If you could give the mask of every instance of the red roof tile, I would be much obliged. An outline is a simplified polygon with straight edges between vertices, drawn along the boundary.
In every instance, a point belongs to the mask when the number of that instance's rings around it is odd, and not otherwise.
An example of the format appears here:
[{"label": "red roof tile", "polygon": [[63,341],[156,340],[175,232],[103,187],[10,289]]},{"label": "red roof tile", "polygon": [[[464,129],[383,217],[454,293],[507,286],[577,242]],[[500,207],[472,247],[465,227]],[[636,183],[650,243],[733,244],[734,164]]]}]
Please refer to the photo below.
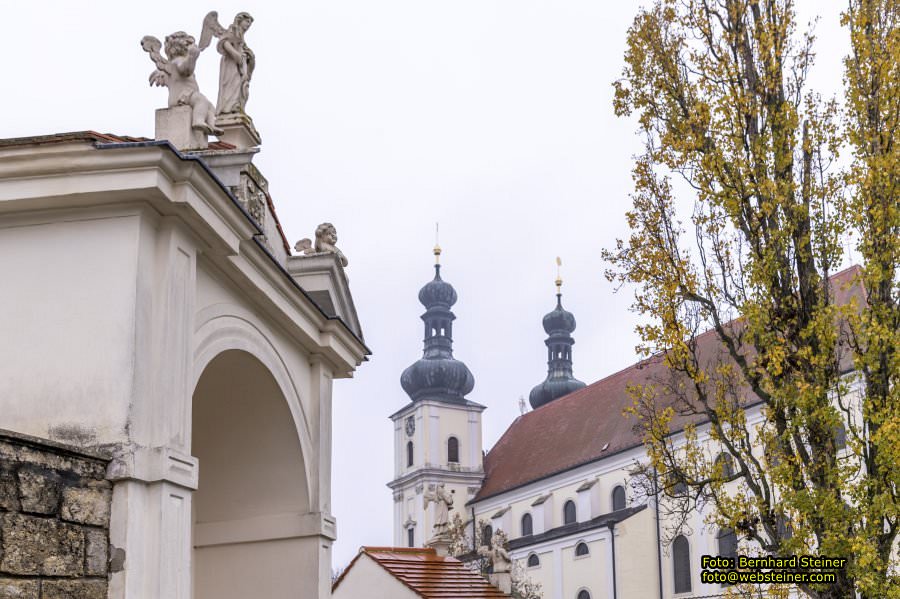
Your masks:
[{"label": "red roof tile", "polygon": [[[484,458],[485,479],[473,502],[478,501],[619,452],[641,445],[643,435],[636,418],[622,414],[633,402],[626,388],[634,384],[649,384],[670,380],[671,374],[661,356],[657,355],[637,363],[585,387],[518,417]],[[831,277],[836,303],[843,304],[862,293],[858,281],[859,267],[851,267]],[[707,364],[729,359],[714,330],[698,335],[697,343],[702,362]],[[672,423],[672,431],[679,431],[690,422],[698,423],[706,420],[700,416],[676,416]],[[672,403],[672,397],[659,396],[658,401]],[[845,356],[843,365],[849,367],[849,359]]]},{"label": "red roof tile", "polygon": [[366,554],[398,580],[425,599],[502,599],[510,597],[487,582],[483,577],[467,568],[464,564],[455,558],[439,556],[433,548],[423,548],[363,547],[358,555],[334,584],[335,589],[351,569],[360,555]]}]

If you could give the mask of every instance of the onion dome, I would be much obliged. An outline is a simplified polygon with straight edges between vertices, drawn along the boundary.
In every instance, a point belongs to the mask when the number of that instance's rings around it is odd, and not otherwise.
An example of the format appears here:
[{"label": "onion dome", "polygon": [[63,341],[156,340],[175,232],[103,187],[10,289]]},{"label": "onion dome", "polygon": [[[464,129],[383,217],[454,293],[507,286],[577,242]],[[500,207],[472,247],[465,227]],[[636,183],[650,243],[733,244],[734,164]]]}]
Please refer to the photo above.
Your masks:
[{"label": "onion dome", "polygon": [[423,357],[407,368],[401,375],[401,386],[413,401],[428,399],[463,402],[466,396],[474,387],[474,377],[466,365],[461,361],[454,359],[452,353],[452,326],[455,316],[450,309],[456,302],[458,297],[454,288],[441,278],[439,261],[440,249],[437,245],[435,251],[436,261],[434,279],[421,288],[418,297],[427,310],[421,317],[424,322],[425,330]]},{"label": "onion dome", "polygon": [[576,328],[575,316],[561,306],[561,290],[562,280],[558,277],[556,281],[557,289],[557,306],[543,318],[543,327],[548,336],[545,342],[548,349],[548,373],[546,379],[531,390],[529,397],[530,405],[535,409],[565,395],[584,387],[585,383],[574,378],[572,368],[572,348],[574,341],[571,334]]}]

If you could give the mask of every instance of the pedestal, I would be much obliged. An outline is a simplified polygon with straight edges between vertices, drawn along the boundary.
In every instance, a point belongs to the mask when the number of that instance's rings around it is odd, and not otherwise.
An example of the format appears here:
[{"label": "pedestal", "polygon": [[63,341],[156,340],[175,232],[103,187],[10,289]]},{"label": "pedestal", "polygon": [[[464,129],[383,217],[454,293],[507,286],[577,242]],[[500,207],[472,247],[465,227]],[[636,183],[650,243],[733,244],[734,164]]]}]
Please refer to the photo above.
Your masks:
[{"label": "pedestal", "polygon": [[498,588],[502,593],[510,594],[512,590],[511,578],[511,574],[507,572],[508,573],[498,573],[489,575],[489,579],[490,583]]},{"label": "pedestal", "polygon": [[156,110],[155,117],[155,139],[160,140],[167,140],[177,149],[181,151],[196,150],[205,150],[208,146],[208,138],[205,132],[192,128],[192,108],[188,106],[178,106],[169,108]]},{"label": "pedestal", "polygon": [[251,118],[245,114],[241,113],[231,113],[217,116],[216,126],[224,130],[223,134],[218,136],[220,141],[232,144],[239,149],[250,148],[258,146],[261,142],[261,138],[254,126]]},{"label": "pedestal", "polygon": [[451,543],[450,539],[445,536],[435,536],[427,542],[426,546],[435,550],[439,556],[448,556]]}]

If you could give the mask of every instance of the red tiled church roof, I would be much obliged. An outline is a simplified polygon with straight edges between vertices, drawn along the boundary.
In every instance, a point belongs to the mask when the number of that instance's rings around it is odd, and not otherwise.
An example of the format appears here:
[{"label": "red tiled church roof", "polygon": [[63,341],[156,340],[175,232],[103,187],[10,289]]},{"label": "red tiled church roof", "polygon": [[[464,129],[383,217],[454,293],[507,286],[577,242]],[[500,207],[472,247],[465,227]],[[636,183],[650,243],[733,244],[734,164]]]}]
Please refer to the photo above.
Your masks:
[{"label": "red tiled church roof", "polygon": [[472,571],[457,559],[438,555],[433,548],[425,548],[362,547],[359,554],[335,582],[332,590],[336,589],[361,555],[367,555],[394,577],[424,599],[504,599],[509,597],[478,574]]},{"label": "red tiled church roof", "polygon": [[[622,414],[634,402],[626,387],[636,384],[651,384],[672,377],[660,354],[633,365],[517,418],[484,458],[485,479],[473,502],[481,500],[641,445],[643,433],[634,417]],[[858,281],[859,267],[852,267],[831,276],[835,304],[841,305],[862,293]],[[724,359],[724,349],[713,330],[697,336],[698,352],[705,364]],[[699,423],[705,419],[700,416],[676,416],[671,423],[673,431],[681,430],[690,422]],[[661,395],[657,400],[664,402],[674,400]],[[842,365],[849,368],[849,358],[845,356]]]}]

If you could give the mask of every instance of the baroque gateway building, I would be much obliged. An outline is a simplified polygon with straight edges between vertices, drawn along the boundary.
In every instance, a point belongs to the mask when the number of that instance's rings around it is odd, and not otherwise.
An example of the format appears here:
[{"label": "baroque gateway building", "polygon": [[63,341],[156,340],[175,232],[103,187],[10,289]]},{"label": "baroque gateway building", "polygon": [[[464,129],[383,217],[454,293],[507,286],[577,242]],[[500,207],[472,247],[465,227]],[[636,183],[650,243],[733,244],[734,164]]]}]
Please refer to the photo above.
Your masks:
[{"label": "baroque gateway building", "polygon": [[[628,386],[663,381],[669,374],[660,356],[649,358],[586,386],[572,375],[575,317],[562,307],[561,281],[557,279],[556,307],[543,318],[548,356],[548,376],[530,392],[531,411],[516,418],[486,455],[482,451],[481,414],[486,408],[465,398],[475,385],[470,371],[450,354],[452,312],[448,311],[458,296],[436,269],[435,279],[420,290],[419,298],[425,306],[425,355],[402,374],[401,383],[412,401],[391,417],[394,423],[395,479],[388,485],[394,492],[394,544],[405,546],[428,545],[435,518],[423,499],[442,484],[454,494],[453,510],[465,524],[470,559],[500,530],[508,540],[507,549],[522,575],[540,585],[543,599],[673,599],[727,596],[727,586],[700,583],[701,555],[733,555],[739,550],[736,534],[707,525],[707,513],[695,510],[680,533],[674,537],[664,509],[632,488],[631,473],[635,463],[647,461],[640,428],[623,412],[633,403]],[[838,304],[860,290],[851,284],[859,270],[852,268],[831,277]],[[697,338],[710,362],[723,359],[717,339],[709,333]],[[672,423],[677,438],[689,420],[678,417]],[[703,422],[694,420],[701,440],[705,434]],[[748,419],[760,417],[751,407]]]},{"label": "baroque gateway building", "polygon": [[[280,227],[266,179],[252,163],[261,139],[243,109],[252,68],[237,69],[223,54],[218,109],[200,93],[193,73],[201,50],[191,35],[176,31],[162,42],[149,36],[140,42],[155,64],[150,81],[169,88],[169,107],[157,110],[155,140],[85,132],[0,140],[0,266],[5,289],[0,298],[0,598],[161,599],[329,598],[332,550],[337,528],[331,511],[332,381],[351,376],[367,355],[333,228],[326,223],[293,255]],[[231,55],[248,51],[243,37],[253,18],[242,12],[226,30],[212,12],[203,23],[202,45],[215,35],[228,40]]]}]

